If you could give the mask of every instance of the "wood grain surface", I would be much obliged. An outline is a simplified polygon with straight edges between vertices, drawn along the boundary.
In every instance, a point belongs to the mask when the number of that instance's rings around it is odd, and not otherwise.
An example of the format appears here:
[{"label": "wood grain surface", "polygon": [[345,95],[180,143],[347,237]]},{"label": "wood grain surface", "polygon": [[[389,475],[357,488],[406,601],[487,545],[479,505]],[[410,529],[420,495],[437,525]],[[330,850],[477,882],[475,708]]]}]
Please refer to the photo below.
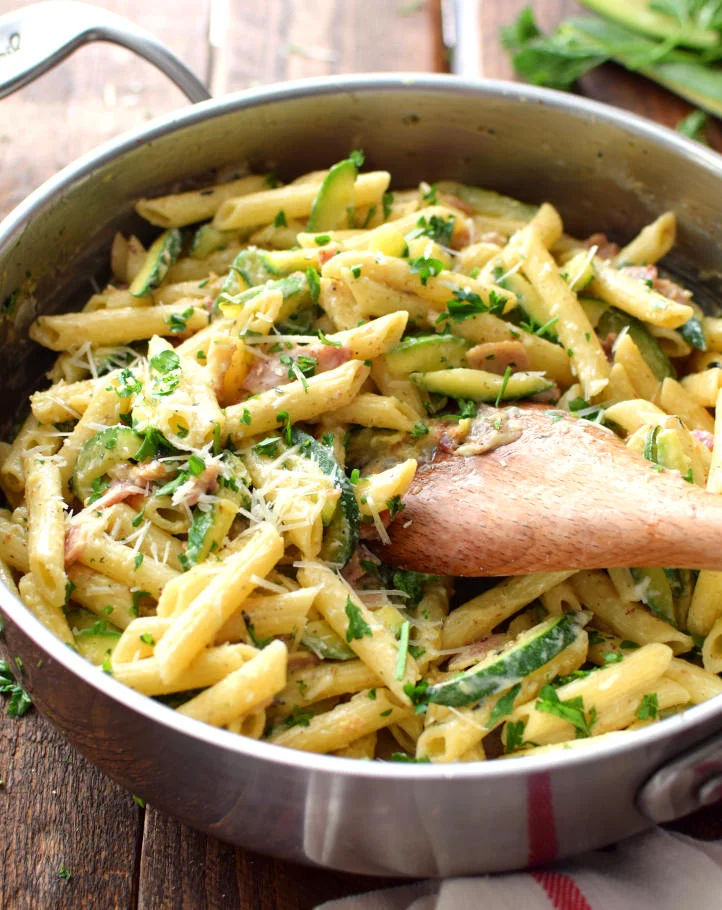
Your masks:
[{"label": "wood grain surface", "polygon": [[[239,850],[193,831],[149,807],[145,809],[81,758],[49,723],[33,712],[18,721],[0,713],[0,817],[4,821],[0,848],[0,908],[107,910],[111,908],[237,908],[241,910],[308,910],[326,899],[383,886],[388,882],[303,868]],[[130,18],[154,33],[211,85],[215,95],[266,82],[337,73],[384,71],[431,71],[439,68],[438,0],[256,0],[178,0],[153,4],[132,0],[111,0],[99,5]],[[186,103],[178,90],[148,65],[121,48],[101,45],[86,47],[23,91],[0,102],[0,218],[63,165],[109,138]],[[608,66],[582,80],[583,93],[674,125],[691,107],[643,79]],[[510,79],[510,65],[498,42],[498,27],[514,19],[527,0],[484,0],[481,10],[482,75]],[[536,0],[533,5],[544,28],[580,9],[572,0]],[[679,824],[680,830],[712,838],[722,836],[718,809],[711,809]],[[28,0],[0,0],[1,15]],[[713,143],[722,149],[717,131]]]}]

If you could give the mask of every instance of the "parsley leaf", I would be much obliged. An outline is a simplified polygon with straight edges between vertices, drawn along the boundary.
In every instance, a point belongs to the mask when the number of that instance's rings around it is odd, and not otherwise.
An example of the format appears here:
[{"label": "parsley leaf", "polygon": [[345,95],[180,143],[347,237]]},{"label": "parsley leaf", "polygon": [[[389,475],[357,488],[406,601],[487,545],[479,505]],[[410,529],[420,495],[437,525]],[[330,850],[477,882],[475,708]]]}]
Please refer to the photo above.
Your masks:
[{"label": "parsley leaf", "polygon": [[383,194],[382,200],[384,219],[385,221],[389,217],[394,200],[394,194],[391,192],[387,192]]},{"label": "parsley leaf", "polygon": [[637,718],[641,720],[654,720],[658,718],[659,709],[658,708],[658,698],[655,692],[644,695],[635,713]]},{"label": "parsley leaf", "polygon": [[426,286],[429,278],[438,275],[445,267],[443,262],[437,259],[430,257],[423,256],[413,260],[410,264],[410,270],[412,274],[418,274],[422,285]]},{"label": "parsley leaf", "polygon": [[350,597],[347,596],[345,611],[349,621],[345,637],[347,642],[373,636],[372,628],[366,622],[363,617],[361,609],[351,601]]},{"label": "parsley leaf", "polygon": [[405,507],[401,500],[401,496],[397,495],[386,501],[386,505],[391,518],[393,521],[396,517]]},{"label": "parsley leaf", "polygon": [[283,227],[287,227],[287,220],[284,210],[279,210],[274,219],[273,224],[275,228]]},{"label": "parsley leaf", "polygon": [[423,236],[427,237],[442,246],[450,246],[453,235],[455,223],[455,218],[453,215],[446,219],[437,215],[433,215],[428,219],[424,216],[420,217],[414,229],[407,234],[408,239],[413,239]]},{"label": "parsley leaf", "polygon": [[525,720],[521,720],[514,722],[507,722],[505,729],[505,751],[507,755],[524,744],[523,736],[525,727]]},{"label": "parsley leaf", "polygon": [[593,707],[588,716],[585,715],[583,701],[581,697],[571,699],[564,701],[560,699],[557,692],[552,686],[547,684],[540,690],[540,697],[536,704],[536,709],[541,712],[551,714],[569,722],[574,726],[577,732],[577,738],[590,736],[592,728],[596,720],[596,711]]},{"label": "parsley leaf", "polygon": [[22,717],[27,713],[32,705],[30,698],[23,688],[17,683],[10,669],[10,664],[6,661],[2,660],[0,663],[0,693],[10,696],[6,708],[8,716],[13,717]]},{"label": "parsley leaf", "polygon": [[175,313],[171,314],[169,318],[164,320],[170,329],[171,333],[175,334],[184,333],[187,329],[187,321],[193,314],[194,310],[192,306],[191,306],[179,314]]},{"label": "parsley leaf", "polygon": [[279,441],[280,442],[282,437],[276,436],[268,437],[253,446],[253,450],[257,453],[264,456],[273,457],[277,454]]},{"label": "parsley leaf", "polygon": [[313,267],[308,267],[306,270],[306,277],[308,289],[314,304],[318,303],[320,292],[320,277],[318,271]]},{"label": "parsley leaf", "polygon": [[181,367],[179,356],[173,350],[164,350],[150,359],[150,366],[158,375],[153,382],[152,397],[166,397],[176,390],[180,381]]}]

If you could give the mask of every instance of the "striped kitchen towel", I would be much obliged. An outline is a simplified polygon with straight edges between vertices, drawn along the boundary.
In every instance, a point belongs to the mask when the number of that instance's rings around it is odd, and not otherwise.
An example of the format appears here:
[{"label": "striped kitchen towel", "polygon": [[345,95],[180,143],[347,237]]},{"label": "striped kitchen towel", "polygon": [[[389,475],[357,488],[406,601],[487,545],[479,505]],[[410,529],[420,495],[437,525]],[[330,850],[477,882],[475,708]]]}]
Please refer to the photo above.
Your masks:
[{"label": "striped kitchen towel", "polygon": [[641,910],[722,910],[722,841],[704,842],[659,828],[619,843],[614,847],[585,854],[562,863],[531,871],[488,876],[424,881],[323,903],[317,910],[480,910]]}]

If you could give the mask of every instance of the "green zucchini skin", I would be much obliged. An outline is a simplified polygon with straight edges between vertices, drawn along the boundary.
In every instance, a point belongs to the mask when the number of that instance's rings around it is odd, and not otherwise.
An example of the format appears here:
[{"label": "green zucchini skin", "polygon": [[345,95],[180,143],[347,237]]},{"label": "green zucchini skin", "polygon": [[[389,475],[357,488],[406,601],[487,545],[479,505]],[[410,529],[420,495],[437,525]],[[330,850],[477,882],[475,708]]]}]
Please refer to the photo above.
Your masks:
[{"label": "green zucchini skin", "polygon": [[352,485],[347,477],[334,458],[332,450],[295,426],[291,432],[292,445],[298,446],[304,455],[314,460],[322,471],[331,478],[340,491],[338,504],[325,530],[322,549],[320,555],[321,559],[344,566],[348,562],[359,543],[361,518]]},{"label": "green zucchini skin", "polygon": [[603,340],[610,334],[618,334],[626,327],[630,336],[637,346],[645,360],[657,379],[661,381],[668,377],[675,378],[675,372],[668,358],[656,340],[646,329],[641,321],[622,311],[610,306],[601,315],[596,330],[599,337]]},{"label": "green zucchini skin", "polygon": [[471,343],[457,336],[437,335],[415,336],[404,339],[385,355],[386,364],[390,372],[395,373],[429,372],[448,368],[464,366],[466,351],[470,349]]},{"label": "green zucchini skin", "polygon": [[322,660],[335,660],[344,661],[356,658],[356,654],[333,630],[324,620],[307,622],[304,631],[301,641],[302,645]]},{"label": "green zucchini skin", "polygon": [[101,431],[92,436],[82,447],[75,464],[72,481],[76,495],[84,504],[91,494],[93,482],[107,473],[114,466],[134,458],[144,443],[144,437],[128,427],[117,425]]},{"label": "green zucchini skin", "polygon": [[348,208],[353,205],[354,195],[354,186],[358,171],[355,163],[350,159],[345,159],[332,167],[324,179],[313,203],[307,226],[307,231],[314,232],[338,230],[348,226]]},{"label": "green zucchini skin", "polygon": [[455,707],[470,705],[490,696],[505,691],[545,665],[576,640],[591,616],[585,613],[569,613],[553,617],[524,633],[507,649],[486,659],[480,664],[457,677],[429,687],[426,693],[427,699],[432,703]]},{"label": "green zucchini skin", "polygon": [[506,381],[502,376],[480,370],[464,368],[453,368],[428,372],[416,372],[409,374],[412,381],[428,391],[456,398],[469,399],[476,401],[495,402],[501,393],[503,400],[521,399],[553,388],[553,383],[543,376],[522,372],[511,374]]},{"label": "green zucchini skin", "polygon": [[178,260],[182,247],[182,232],[178,229],[171,229],[160,235],[154,242],[148,251],[143,265],[131,284],[129,290],[134,297],[147,297],[163,283],[172,265]]},{"label": "green zucchini skin", "polygon": [[197,259],[204,259],[212,253],[226,248],[229,243],[239,239],[239,231],[222,231],[216,228],[211,224],[205,224],[198,228],[193,237],[190,249],[190,257]]}]

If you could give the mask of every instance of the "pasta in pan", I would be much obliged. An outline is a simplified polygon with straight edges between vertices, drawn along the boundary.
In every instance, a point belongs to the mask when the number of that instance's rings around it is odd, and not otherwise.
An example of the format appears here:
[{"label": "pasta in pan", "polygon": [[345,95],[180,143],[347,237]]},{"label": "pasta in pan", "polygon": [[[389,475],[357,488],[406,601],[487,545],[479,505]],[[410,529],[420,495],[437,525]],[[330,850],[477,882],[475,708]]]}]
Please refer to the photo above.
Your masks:
[{"label": "pasta in pan", "polygon": [[719,493],[722,457],[722,330],[656,264],[674,244],[675,216],[666,212],[621,250],[600,234],[583,241],[567,236],[558,212],[450,181],[391,193],[388,172],[359,173],[363,156],[356,152],[332,167],[281,186],[273,177],[241,177],[215,188],[138,201],[137,213],[162,231],[147,250],[136,237],[115,236],[109,285],[76,313],[38,317],[31,338],[59,354],[48,387],[31,395],[30,413],[2,454],[0,482],[8,507],[0,512],[0,568],[34,615],[64,641],[117,680],[191,718],[287,747],[365,759],[448,762],[527,754],[646,725],[722,692],[722,573],[636,567],[603,571],[562,572],[471,582],[387,567],[382,553],[390,522],[404,522],[404,497],[418,468],[439,446],[461,458],[480,453],[478,427],[495,428],[487,448],[506,443],[503,416],[521,400],[542,401],[570,418],[604,423],[658,468]]}]

